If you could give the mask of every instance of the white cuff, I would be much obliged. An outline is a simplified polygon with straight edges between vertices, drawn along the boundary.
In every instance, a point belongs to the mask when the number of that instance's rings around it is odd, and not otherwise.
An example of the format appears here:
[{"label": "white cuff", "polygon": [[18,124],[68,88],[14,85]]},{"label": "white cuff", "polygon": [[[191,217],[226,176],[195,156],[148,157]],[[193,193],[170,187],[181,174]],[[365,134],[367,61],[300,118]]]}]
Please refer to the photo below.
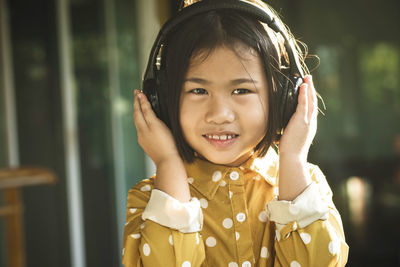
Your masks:
[{"label": "white cuff", "polygon": [[275,222],[276,226],[279,231],[287,224],[293,221],[297,222],[300,228],[303,228],[317,220],[324,220],[328,219],[329,213],[329,209],[327,204],[322,199],[316,183],[312,182],[303,192],[292,201],[280,200],[274,199],[267,204],[267,214],[270,220]]},{"label": "white cuff", "polygon": [[203,220],[203,216],[199,200],[196,198],[192,198],[188,203],[182,203],[164,192],[156,189],[152,189],[151,196],[142,215],[142,220],[150,220],[167,227],[178,230],[184,233],[191,233],[200,231],[202,228]]}]

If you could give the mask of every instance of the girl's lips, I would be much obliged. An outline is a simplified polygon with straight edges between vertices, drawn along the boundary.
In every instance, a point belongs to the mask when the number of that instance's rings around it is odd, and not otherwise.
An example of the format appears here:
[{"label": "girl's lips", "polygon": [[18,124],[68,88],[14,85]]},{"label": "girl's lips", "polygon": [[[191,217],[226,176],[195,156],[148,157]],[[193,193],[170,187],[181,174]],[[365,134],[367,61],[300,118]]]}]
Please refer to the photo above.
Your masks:
[{"label": "girl's lips", "polygon": [[210,133],[202,135],[210,139],[219,140],[224,140],[231,139],[238,136],[237,134],[231,133]]},{"label": "girl's lips", "polygon": [[213,134],[206,134],[202,136],[212,145],[218,148],[226,148],[230,146],[234,143],[235,143],[239,135],[235,134],[217,134],[219,135]]}]

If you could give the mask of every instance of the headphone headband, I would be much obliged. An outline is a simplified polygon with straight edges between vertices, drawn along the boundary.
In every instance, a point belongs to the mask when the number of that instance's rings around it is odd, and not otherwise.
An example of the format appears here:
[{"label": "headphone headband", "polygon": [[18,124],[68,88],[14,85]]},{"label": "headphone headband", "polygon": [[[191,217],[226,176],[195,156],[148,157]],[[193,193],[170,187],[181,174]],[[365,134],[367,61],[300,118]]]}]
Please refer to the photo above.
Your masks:
[{"label": "headphone headband", "polygon": [[153,62],[153,64],[148,64],[146,70],[144,77],[151,78],[155,78],[155,71],[156,63],[161,61],[156,58],[160,56],[160,52],[162,45],[162,43],[167,35],[174,30],[174,28],[193,16],[213,10],[229,9],[236,10],[243,12],[266,24],[277,33],[280,33],[283,37],[285,41],[285,46],[288,53],[290,64],[295,66],[294,66],[300,77],[305,77],[297,57],[293,53],[295,50],[293,42],[291,42],[283,26],[277,22],[272,14],[267,13],[267,11],[252,3],[244,0],[202,0],[180,10],[177,15],[171,18],[167,21],[159,32],[157,37],[153,45],[148,62]]}]

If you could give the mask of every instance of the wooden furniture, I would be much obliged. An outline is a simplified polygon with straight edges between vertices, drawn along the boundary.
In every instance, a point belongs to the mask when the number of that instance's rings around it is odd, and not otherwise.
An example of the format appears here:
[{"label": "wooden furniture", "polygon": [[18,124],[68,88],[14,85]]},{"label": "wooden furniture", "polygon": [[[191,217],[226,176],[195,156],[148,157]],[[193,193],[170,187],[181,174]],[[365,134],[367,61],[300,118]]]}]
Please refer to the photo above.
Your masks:
[{"label": "wooden furniture", "polygon": [[7,266],[14,267],[25,267],[25,262],[24,234],[23,232],[23,205],[21,195],[21,189],[26,186],[31,186],[47,184],[54,184],[56,180],[54,173],[47,169],[35,167],[21,167],[19,168],[14,168],[0,169],[0,189],[2,192],[4,199],[4,205],[0,207],[0,217],[5,217],[5,233],[7,260]]}]

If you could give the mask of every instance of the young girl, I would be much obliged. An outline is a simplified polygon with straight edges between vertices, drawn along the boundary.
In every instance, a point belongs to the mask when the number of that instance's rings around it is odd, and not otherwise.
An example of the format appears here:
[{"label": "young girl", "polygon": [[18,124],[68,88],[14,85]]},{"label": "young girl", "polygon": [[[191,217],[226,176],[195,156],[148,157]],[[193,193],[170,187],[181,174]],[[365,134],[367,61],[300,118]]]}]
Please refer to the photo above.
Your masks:
[{"label": "young girl", "polygon": [[[162,121],[157,117],[145,95],[137,89],[134,99],[134,118],[139,143],[157,166],[156,175],[137,184],[128,194],[127,217],[124,235],[123,263],[126,267],[141,266],[225,266],[230,267],[245,266],[344,266],[347,260],[348,247],[345,241],[340,216],[332,201],[332,193],[323,174],[318,167],[307,162],[308,151],[316,132],[317,116],[317,99],[311,76],[306,75],[299,91],[297,107],[287,126],[283,129],[280,98],[288,56],[281,36],[254,18],[237,11],[219,9],[193,16],[176,28],[165,40],[161,65],[164,70],[159,98]],[[252,2],[270,13],[270,8],[258,0]],[[279,156],[272,147],[279,146]],[[300,53],[296,52],[298,59],[302,62]]]}]

